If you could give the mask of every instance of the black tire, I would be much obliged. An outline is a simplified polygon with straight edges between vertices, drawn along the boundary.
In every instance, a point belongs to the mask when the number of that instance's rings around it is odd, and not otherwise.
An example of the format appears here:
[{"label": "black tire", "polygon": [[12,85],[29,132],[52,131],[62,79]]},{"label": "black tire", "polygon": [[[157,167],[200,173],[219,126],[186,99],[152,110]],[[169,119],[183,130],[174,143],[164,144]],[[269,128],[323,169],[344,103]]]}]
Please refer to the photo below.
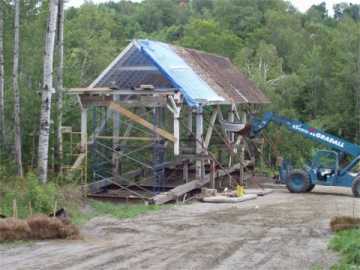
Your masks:
[{"label": "black tire", "polygon": [[360,197],[360,177],[356,177],[358,178],[355,178],[352,184],[352,192],[355,198],[356,197]]},{"label": "black tire", "polygon": [[308,174],[303,170],[293,170],[289,175],[287,179],[287,187],[290,192],[295,193],[301,193],[308,192],[311,186]]},{"label": "black tire", "polygon": [[316,184],[310,184],[310,185],[306,192],[310,192],[314,189],[315,185]]}]

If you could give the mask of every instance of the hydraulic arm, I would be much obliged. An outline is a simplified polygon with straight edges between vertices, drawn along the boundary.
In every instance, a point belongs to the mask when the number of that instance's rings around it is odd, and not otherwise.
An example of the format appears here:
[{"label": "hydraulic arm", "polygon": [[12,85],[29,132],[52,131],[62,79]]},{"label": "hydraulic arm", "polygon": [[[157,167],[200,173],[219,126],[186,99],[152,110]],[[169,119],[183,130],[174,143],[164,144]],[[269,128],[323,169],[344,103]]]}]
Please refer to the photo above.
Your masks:
[{"label": "hydraulic arm", "polygon": [[253,118],[251,122],[251,136],[256,136],[272,122],[280,125],[285,127],[292,132],[300,134],[307,138],[327,146],[330,148],[343,152],[354,157],[360,156],[360,147],[357,145],[335,136],[327,133],[296,120],[291,120],[281,116],[279,116],[271,112],[266,112],[262,118]]}]

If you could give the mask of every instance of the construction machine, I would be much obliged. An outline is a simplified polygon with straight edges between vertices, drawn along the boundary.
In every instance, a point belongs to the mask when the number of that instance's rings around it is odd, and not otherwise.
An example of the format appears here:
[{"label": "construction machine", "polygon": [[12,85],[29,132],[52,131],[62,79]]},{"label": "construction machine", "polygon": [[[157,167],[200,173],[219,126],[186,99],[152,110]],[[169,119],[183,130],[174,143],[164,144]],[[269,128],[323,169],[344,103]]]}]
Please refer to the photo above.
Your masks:
[{"label": "construction machine", "polygon": [[[250,125],[245,128],[247,135],[253,138],[259,136],[262,130],[268,127],[271,122],[285,127],[290,131],[301,135],[308,139],[312,140],[323,145],[327,146],[330,150],[320,150],[315,153],[309,165],[302,169],[294,169],[288,170],[288,166],[283,166],[280,175],[290,192],[297,193],[309,192],[317,185],[332,186],[351,187],[354,197],[360,197],[360,146],[343,139],[327,133],[296,120],[288,119],[271,112],[266,112],[262,118],[252,117]],[[341,164],[345,156],[351,157],[351,161],[344,165]]]}]

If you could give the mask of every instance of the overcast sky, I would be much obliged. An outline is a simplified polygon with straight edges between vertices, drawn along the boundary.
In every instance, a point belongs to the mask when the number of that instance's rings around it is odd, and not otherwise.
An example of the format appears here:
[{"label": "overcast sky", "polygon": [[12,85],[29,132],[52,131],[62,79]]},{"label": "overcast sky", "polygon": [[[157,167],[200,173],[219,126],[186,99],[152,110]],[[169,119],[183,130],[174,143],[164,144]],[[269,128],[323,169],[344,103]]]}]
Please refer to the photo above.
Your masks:
[{"label": "overcast sky", "polygon": [[[337,3],[344,2],[360,4],[360,0],[288,0],[296,7],[301,11],[303,12],[305,11],[314,4],[318,4],[325,1],[327,5],[328,10],[332,11],[332,6]],[[68,6],[79,6],[86,1],[84,0],[68,0]],[[103,2],[107,2],[110,0],[92,0],[92,2],[97,3]],[[140,0],[132,0],[136,2],[142,1]]]}]

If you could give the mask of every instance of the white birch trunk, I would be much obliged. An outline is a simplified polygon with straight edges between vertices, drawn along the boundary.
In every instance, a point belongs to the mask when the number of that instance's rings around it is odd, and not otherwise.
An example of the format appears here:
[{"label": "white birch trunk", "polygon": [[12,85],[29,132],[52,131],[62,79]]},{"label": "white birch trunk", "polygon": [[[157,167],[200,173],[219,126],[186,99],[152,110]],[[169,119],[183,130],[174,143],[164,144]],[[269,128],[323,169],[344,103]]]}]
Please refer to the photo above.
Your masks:
[{"label": "white birch trunk", "polygon": [[19,60],[19,45],[20,39],[19,41],[20,11],[20,0],[16,0],[15,3],[14,31],[14,36],[13,59],[13,83],[14,105],[14,119],[15,141],[15,159],[17,171],[17,176],[23,177],[22,162],[21,134],[20,111],[20,98],[18,78]]},{"label": "white birch trunk", "polygon": [[48,174],[48,160],[49,144],[50,124],[51,102],[51,98],[54,91],[53,86],[53,64],[55,41],[58,7],[58,0],[49,0],[49,12],[47,24],[47,31],[45,41],[44,63],[43,66],[43,80],[42,99],[41,104],[40,125],[40,129],[38,151],[38,176],[41,182],[46,183]]},{"label": "white birch trunk", "polygon": [[4,21],[3,12],[1,8],[0,10],[0,150],[4,149],[5,141],[5,120],[4,99],[4,45],[3,47],[4,41],[3,37],[4,31]]},{"label": "white birch trunk", "polygon": [[64,0],[59,0],[58,15],[58,30],[57,28],[58,35],[57,44],[58,56],[57,79],[57,121],[56,128],[57,126],[56,135],[56,152],[55,154],[58,166],[57,167],[57,171],[61,173],[62,172],[63,158],[63,138],[62,133],[63,111],[63,77],[64,55]]}]

